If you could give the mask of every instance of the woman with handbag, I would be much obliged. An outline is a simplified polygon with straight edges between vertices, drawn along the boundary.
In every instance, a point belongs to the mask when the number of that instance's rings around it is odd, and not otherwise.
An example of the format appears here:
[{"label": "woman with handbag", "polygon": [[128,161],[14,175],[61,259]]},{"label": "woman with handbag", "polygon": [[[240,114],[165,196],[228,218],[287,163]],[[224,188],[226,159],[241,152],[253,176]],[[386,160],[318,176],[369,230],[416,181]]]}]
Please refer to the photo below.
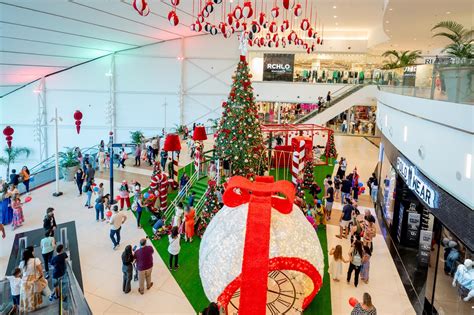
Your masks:
[{"label": "woman with handbag", "polygon": [[24,312],[31,312],[36,310],[42,303],[42,295],[49,296],[51,301],[51,291],[48,286],[48,281],[44,278],[42,265],[40,259],[34,257],[33,246],[28,246],[23,253],[22,261],[18,264],[22,272],[22,277],[20,291],[20,309]]}]

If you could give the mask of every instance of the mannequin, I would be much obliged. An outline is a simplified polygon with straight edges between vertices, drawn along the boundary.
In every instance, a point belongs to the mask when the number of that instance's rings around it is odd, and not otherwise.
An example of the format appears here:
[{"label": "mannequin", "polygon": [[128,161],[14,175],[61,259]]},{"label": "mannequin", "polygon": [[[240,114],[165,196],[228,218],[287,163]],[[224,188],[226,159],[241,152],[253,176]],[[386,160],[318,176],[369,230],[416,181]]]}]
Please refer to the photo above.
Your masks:
[{"label": "mannequin", "polygon": [[460,259],[460,254],[458,249],[457,246],[458,246],[457,242],[453,241],[448,241],[448,246],[450,249],[449,253],[446,258],[444,269],[445,273],[448,274],[453,275],[455,271],[456,264],[455,262]]},{"label": "mannequin", "polygon": [[456,287],[456,283],[458,286],[458,292],[461,297],[463,301],[467,302],[474,297],[474,276],[473,261],[469,259],[465,259],[464,264],[460,264],[457,268],[452,284],[453,287]]}]

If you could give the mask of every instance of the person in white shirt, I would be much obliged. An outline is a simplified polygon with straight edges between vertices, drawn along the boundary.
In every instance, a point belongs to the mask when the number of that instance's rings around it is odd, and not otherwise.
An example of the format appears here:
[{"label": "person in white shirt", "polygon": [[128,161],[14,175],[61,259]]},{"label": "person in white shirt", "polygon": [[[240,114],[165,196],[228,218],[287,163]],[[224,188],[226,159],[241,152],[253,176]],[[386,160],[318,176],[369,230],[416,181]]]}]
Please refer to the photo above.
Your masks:
[{"label": "person in white shirt", "polygon": [[112,240],[113,244],[113,248],[114,250],[118,248],[120,244],[121,234],[120,236],[121,231],[121,227],[125,222],[127,219],[126,215],[122,212],[118,212],[118,206],[114,205],[112,209],[113,213],[110,219],[110,224],[112,225],[110,231],[110,239]]},{"label": "person in white shirt", "polygon": [[175,208],[175,214],[173,218],[172,224],[173,228],[175,226],[180,227],[184,213],[184,207],[182,202],[179,202],[177,206]]},{"label": "person in white shirt", "polygon": [[15,268],[11,276],[6,276],[6,279],[9,281],[10,285],[13,307],[9,314],[16,314],[18,310],[20,301],[20,295],[21,279],[22,273],[20,268]]},{"label": "person in white shirt", "polygon": [[177,270],[179,267],[178,261],[178,257],[180,250],[180,238],[177,226],[174,226],[171,231],[171,235],[168,235],[169,241],[168,251],[170,256],[169,257],[169,269],[172,270],[173,268],[173,259],[174,261],[174,270]]},{"label": "person in white shirt", "polygon": [[56,244],[54,236],[54,230],[50,229],[45,233],[45,237],[40,241],[41,251],[45,267],[45,271],[46,273],[45,278],[48,279],[49,277],[49,266],[51,262]]}]

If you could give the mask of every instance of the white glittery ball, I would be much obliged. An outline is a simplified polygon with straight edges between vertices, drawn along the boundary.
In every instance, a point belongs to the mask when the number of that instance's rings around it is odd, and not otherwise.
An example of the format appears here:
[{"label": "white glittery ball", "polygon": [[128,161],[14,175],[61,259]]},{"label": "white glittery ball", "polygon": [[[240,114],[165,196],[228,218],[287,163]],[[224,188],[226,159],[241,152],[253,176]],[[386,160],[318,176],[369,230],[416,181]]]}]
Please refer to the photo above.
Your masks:
[{"label": "white glittery ball", "polygon": [[[199,260],[199,270],[202,283],[205,293],[210,301],[217,301],[218,297],[230,282],[234,280],[241,272],[246,229],[246,224],[248,209],[248,203],[234,208],[225,206],[215,215],[205,231],[200,245]],[[319,240],[315,231],[300,209],[294,205],[291,214],[283,214],[272,208],[270,239],[270,258],[277,257],[297,257],[310,262],[323,276],[324,266],[324,259]],[[312,292],[313,286],[312,280],[304,274],[296,271],[287,271],[302,286],[305,297]]]}]

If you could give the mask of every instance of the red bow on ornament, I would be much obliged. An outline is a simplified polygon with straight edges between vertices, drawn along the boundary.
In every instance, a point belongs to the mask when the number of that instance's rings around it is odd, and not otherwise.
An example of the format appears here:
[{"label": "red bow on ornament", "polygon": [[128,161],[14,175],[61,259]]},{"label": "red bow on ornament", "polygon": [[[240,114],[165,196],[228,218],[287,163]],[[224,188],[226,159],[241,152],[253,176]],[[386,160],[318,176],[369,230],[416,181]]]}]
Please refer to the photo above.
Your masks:
[{"label": "red bow on ornament", "polygon": [[142,16],[146,16],[150,13],[150,9],[148,4],[146,0],[134,0],[132,4],[133,8]]},{"label": "red bow on ornament", "polygon": [[13,137],[12,136],[14,132],[14,129],[12,127],[8,126],[4,128],[3,133],[5,135],[7,144],[10,149]]},{"label": "red bow on ornament", "polygon": [[76,110],[73,116],[75,120],[76,130],[78,134],[80,133],[81,121],[83,117],[82,111]]},{"label": "red bow on ornament", "polygon": [[[266,310],[267,286],[268,274],[270,267],[269,251],[270,249],[270,235],[271,213],[272,208],[284,214],[288,214],[292,211],[293,203],[295,196],[295,190],[292,184],[287,181],[280,181],[273,183],[273,177],[257,177],[256,182],[252,182],[245,178],[240,176],[230,178],[223,197],[224,204],[230,207],[236,207],[245,203],[249,203],[242,267],[241,280],[241,289],[239,314],[243,315],[252,314],[265,314]],[[283,195],[287,198],[276,197],[278,193]]]}]

